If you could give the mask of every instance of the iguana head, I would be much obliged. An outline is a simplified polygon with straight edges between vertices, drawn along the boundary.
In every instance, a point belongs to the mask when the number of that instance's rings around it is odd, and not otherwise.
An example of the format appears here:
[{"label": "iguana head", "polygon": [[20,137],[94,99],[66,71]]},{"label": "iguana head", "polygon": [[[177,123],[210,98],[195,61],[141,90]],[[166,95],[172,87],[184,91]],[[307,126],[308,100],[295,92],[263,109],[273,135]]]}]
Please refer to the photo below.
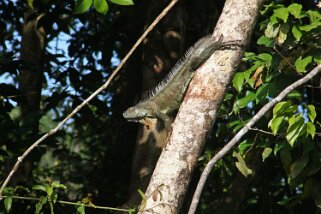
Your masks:
[{"label": "iguana head", "polygon": [[126,110],[123,114],[123,117],[127,120],[131,122],[141,122],[146,116],[147,118],[148,112],[143,108],[139,108],[137,107],[138,105],[131,107]]}]

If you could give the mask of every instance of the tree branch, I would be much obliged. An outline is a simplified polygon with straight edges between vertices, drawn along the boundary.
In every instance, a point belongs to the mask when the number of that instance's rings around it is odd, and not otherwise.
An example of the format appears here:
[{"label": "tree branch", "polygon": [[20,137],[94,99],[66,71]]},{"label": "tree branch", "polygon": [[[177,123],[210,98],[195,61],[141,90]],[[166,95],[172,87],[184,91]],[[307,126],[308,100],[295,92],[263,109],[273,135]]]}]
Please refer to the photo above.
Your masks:
[{"label": "tree branch", "polygon": [[210,173],[216,162],[222,158],[226,154],[236,145],[238,144],[240,140],[251,128],[262,116],[276,104],[286,97],[288,94],[296,88],[303,85],[310,80],[315,76],[321,71],[321,64],[316,66],[312,71],[302,78],[293,83],[284,89],[279,95],[262,107],[258,113],[238,132],[230,142],[223,147],[208,163],[205,168],[198,183],[197,187],[194,194],[190,208],[188,214],[194,214],[196,210],[200,197],[206,181]]},{"label": "tree branch", "polygon": [[78,112],[97,95],[103,90],[107,88],[112,80],[127,61],[132,54],[140,44],[144,40],[147,35],[158,23],[171,9],[179,0],[172,0],[168,5],[155,19],[149,26],[146,30],[136,42],[114,71],[113,71],[111,75],[106,82],[86,99],[79,105],[67,116],[53,129],[52,129],[47,133],[40,138],[34,143],[20,156],[7,177],[1,187],[0,192],[0,202],[3,198],[2,195],[5,187],[7,186],[13,175],[17,170],[19,166],[29,153],[34,149],[41,143],[50,136],[54,134],[72,117]]}]

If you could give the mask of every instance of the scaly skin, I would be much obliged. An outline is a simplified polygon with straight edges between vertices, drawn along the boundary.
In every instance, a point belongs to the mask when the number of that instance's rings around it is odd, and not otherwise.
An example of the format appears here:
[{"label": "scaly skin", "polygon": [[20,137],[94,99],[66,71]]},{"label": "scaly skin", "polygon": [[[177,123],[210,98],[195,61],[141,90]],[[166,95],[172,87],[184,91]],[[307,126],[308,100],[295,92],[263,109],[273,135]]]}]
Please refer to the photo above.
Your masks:
[{"label": "scaly skin", "polygon": [[220,37],[220,41],[214,41],[209,35],[200,39],[188,52],[183,60],[179,64],[175,66],[173,73],[166,83],[163,83],[153,96],[148,99],[141,102],[134,106],[127,109],[123,114],[125,119],[131,122],[139,122],[145,125],[145,118],[156,118],[163,121],[166,129],[169,133],[171,130],[171,125],[172,121],[168,115],[178,109],[183,99],[188,86],[196,70],[217,50],[226,48],[232,45],[240,45],[235,42],[222,42]]}]

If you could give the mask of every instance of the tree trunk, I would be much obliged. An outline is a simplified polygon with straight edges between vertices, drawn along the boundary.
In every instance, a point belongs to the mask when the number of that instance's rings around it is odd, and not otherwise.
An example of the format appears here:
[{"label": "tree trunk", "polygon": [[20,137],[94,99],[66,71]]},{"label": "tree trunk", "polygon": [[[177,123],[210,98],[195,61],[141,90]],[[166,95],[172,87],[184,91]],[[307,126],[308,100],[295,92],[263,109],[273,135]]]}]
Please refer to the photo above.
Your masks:
[{"label": "tree trunk", "polygon": [[22,116],[23,120],[23,125],[27,127],[29,131],[31,131],[32,135],[36,135],[38,132],[39,118],[40,98],[41,94],[41,90],[43,79],[42,67],[44,58],[45,44],[46,35],[43,27],[38,25],[39,21],[44,14],[39,15],[35,14],[32,10],[28,10],[24,16],[24,23],[22,36],[21,53],[21,58],[25,63],[27,69],[21,70],[19,77],[19,86],[23,97],[21,105]]},{"label": "tree trunk", "polygon": [[[46,34],[43,27],[38,25],[38,22],[44,14],[38,15],[29,9],[24,15],[24,21],[21,46],[21,58],[24,62],[24,69],[20,71],[20,74],[18,78],[20,91],[22,95],[21,110],[22,126],[26,129],[25,135],[33,141],[38,135],[40,115],[39,117],[41,90],[43,79],[43,66]],[[33,160],[27,160],[17,172],[12,185],[15,185],[28,182],[31,173]]]},{"label": "tree trunk", "polygon": [[[145,194],[146,198],[142,203],[140,209],[140,213],[178,213],[181,206],[190,181],[191,176],[204,145],[208,133],[211,129],[217,114],[221,102],[224,97],[227,87],[240,61],[244,51],[244,47],[235,47],[235,48],[217,51],[213,55],[196,73],[190,85],[180,109],[173,125],[173,132],[169,142],[160,157],[155,169],[150,183]],[[249,41],[258,15],[262,0],[246,0],[242,1],[232,0],[227,0],[224,7],[222,14],[213,33],[215,40],[219,40],[222,35],[223,41],[234,41],[238,40],[245,46]]]}]

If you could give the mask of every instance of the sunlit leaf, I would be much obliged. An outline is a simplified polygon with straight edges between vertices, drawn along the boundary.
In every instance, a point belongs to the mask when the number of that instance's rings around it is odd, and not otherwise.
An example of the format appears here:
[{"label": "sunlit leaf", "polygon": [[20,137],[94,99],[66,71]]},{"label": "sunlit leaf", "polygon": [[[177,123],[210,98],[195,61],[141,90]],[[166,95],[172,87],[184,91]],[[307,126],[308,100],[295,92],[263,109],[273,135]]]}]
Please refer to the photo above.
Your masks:
[{"label": "sunlit leaf", "polygon": [[282,20],[283,20],[284,23],[286,23],[288,18],[289,12],[287,8],[279,8],[274,10],[274,15]]},{"label": "sunlit leaf", "polygon": [[278,34],[280,29],[280,25],[278,24],[279,25],[275,25],[271,23],[270,22],[267,26],[267,27],[264,32],[264,35],[268,38],[275,38]]},{"label": "sunlit leaf", "polygon": [[316,111],[314,105],[307,105],[308,112],[308,116],[311,122],[313,123],[316,117]]},{"label": "sunlit leaf", "polygon": [[246,96],[240,99],[236,100],[235,105],[236,106],[240,108],[242,108],[246,107],[249,103],[250,102],[254,100],[255,100],[255,93],[253,92],[249,92]]},{"label": "sunlit leaf", "polygon": [[306,72],[306,69],[307,65],[311,63],[312,61],[312,56],[308,56],[302,59],[301,55],[295,62],[295,67],[298,72]]},{"label": "sunlit leaf", "polygon": [[97,11],[102,14],[105,15],[107,14],[109,8],[107,3],[106,0],[94,0],[94,7],[96,10]]},{"label": "sunlit leaf", "polygon": [[34,190],[39,190],[45,192],[47,192],[46,187],[42,185],[36,185],[31,188]]},{"label": "sunlit leaf", "polygon": [[259,45],[263,45],[267,47],[273,47],[274,45],[274,40],[273,38],[269,38],[265,36],[262,36],[258,39],[257,44]]},{"label": "sunlit leaf", "polygon": [[262,159],[264,162],[266,158],[267,158],[271,155],[273,150],[272,149],[272,148],[267,147],[265,148],[264,149],[262,153]]},{"label": "sunlit leaf", "polygon": [[278,44],[283,44],[287,38],[287,35],[289,31],[289,27],[288,23],[283,24],[281,25],[279,34],[277,38]]},{"label": "sunlit leaf", "polygon": [[245,140],[239,144],[238,148],[241,154],[243,154],[245,151],[246,150],[251,147],[253,146],[253,142],[252,142],[248,140]]},{"label": "sunlit leaf", "polygon": [[34,10],[33,1],[35,0],[27,0],[29,7],[33,10]]},{"label": "sunlit leaf", "polygon": [[12,197],[6,197],[4,200],[4,205],[7,212],[8,214],[10,212],[12,205]]},{"label": "sunlit leaf", "polygon": [[76,0],[75,8],[73,12],[76,14],[81,14],[85,12],[92,6],[93,0]]},{"label": "sunlit leaf", "polygon": [[233,79],[232,82],[234,88],[239,92],[243,89],[242,88],[244,81],[244,77],[243,73],[239,72],[235,74]]},{"label": "sunlit leaf", "polygon": [[302,116],[303,115],[297,115],[299,116],[294,116],[289,119],[289,124],[286,135],[286,138],[291,146],[293,147],[295,142],[299,136],[300,137],[302,134],[302,132],[304,128],[304,120]]},{"label": "sunlit leaf", "polygon": [[299,26],[299,28],[301,31],[305,31],[308,32],[319,27],[320,25],[321,27],[321,22],[315,22],[307,25],[303,25]]},{"label": "sunlit leaf", "polygon": [[233,157],[236,157],[238,161],[235,164],[239,171],[246,177],[247,177],[253,173],[251,169],[247,166],[244,160],[241,155],[235,152],[233,152]]},{"label": "sunlit leaf", "polygon": [[277,116],[279,117],[275,117],[271,119],[268,125],[268,127],[270,127],[274,135],[275,134],[278,132],[278,131],[282,122],[286,120],[285,116]]},{"label": "sunlit leaf", "polygon": [[296,41],[300,41],[301,37],[302,37],[302,33],[300,29],[299,30],[298,26],[294,25],[292,28],[292,33],[296,40]]},{"label": "sunlit leaf", "polygon": [[302,7],[302,5],[295,3],[293,3],[287,7],[288,10],[290,14],[294,16],[296,18],[300,18],[302,17],[301,13]]},{"label": "sunlit leaf", "polygon": [[281,114],[282,113],[288,108],[292,105],[291,104],[289,101],[284,101],[277,103],[273,109],[273,115]]},{"label": "sunlit leaf", "polygon": [[44,206],[47,202],[47,197],[41,196],[39,202],[34,206],[36,207],[35,214],[39,214],[41,211],[43,207],[43,204]]},{"label": "sunlit leaf", "polygon": [[85,206],[83,205],[79,206],[77,209],[77,213],[81,214],[85,214]]},{"label": "sunlit leaf", "polygon": [[315,135],[316,129],[316,128],[314,124],[310,122],[308,122],[307,124],[306,122],[307,130],[307,134],[311,136],[311,137],[313,140]]}]

